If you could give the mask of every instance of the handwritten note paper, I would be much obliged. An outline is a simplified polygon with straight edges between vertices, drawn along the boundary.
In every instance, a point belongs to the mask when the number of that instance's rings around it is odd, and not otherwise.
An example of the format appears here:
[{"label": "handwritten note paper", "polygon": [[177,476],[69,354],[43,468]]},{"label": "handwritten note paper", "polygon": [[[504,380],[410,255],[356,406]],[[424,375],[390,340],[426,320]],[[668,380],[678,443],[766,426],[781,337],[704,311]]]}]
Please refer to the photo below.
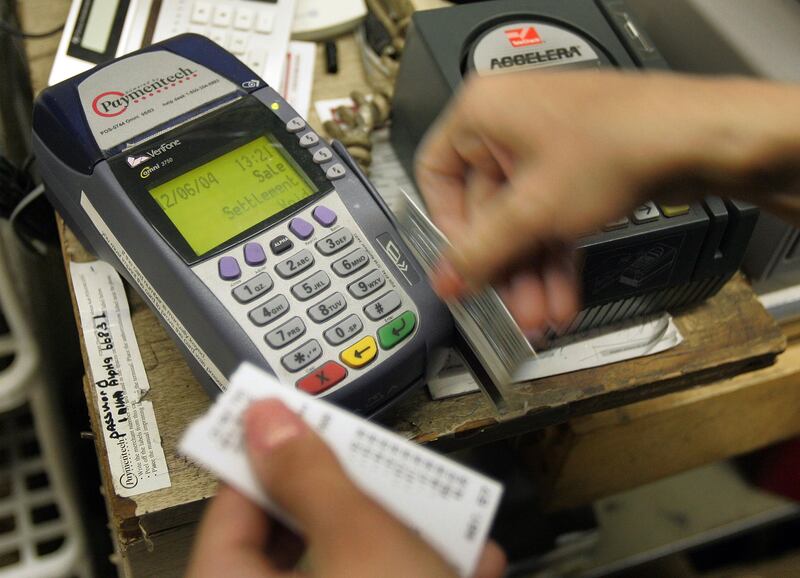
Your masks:
[{"label": "handwritten note paper", "polygon": [[128,497],[170,486],[170,479],[151,400],[141,399],[149,390],[149,385],[130,318],[130,312],[121,279],[114,269],[104,261],[86,263],[70,263],[70,272],[80,315],[83,336],[90,367],[96,405],[101,422],[109,465],[116,495]]}]

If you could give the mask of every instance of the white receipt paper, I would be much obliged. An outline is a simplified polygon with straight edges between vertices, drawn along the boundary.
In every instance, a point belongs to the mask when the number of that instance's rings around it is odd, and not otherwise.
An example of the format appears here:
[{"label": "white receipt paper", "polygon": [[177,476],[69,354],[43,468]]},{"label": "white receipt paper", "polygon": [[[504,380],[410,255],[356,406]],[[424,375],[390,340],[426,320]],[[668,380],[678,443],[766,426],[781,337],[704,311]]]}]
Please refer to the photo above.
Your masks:
[{"label": "white receipt paper", "polygon": [[123,497],[129,497],[170,486],[170,479],[152,403],[142,398],[149,390],[149,385],[132,324],[124,287],[118,273],[107,263],[100,261],[87,263],[70,263],[70,273],[80,316],[85,347],[90,366],[94,396],[100,420],[115,493]]},{"label": "white receipt paper", "polygon": [[298,414],[319,433],[333,451],[354,483],[399,519],[416,531],[464,577],[471,576],[481,553],[503,490],[499,483],[462,465],[420,446],[331,404],[280,384],[271,376],[252,365],[244,364],[232,375],[229,388],[219,396],[208,412],[189,426],[180,443],[180,452],[245,494],[289,526],[297,527],[272,504],[255,479],[244,450],[241,415],[252,401],[269,397],[278,398]]},{"label": "white receipt paper", "polygon": [[[659,353],[679,345],[684,339],[668,312],[643,319],[636,319],[590,331],[578,336],[563,338],[560,345],[551,349],[537,351],[537,357],[525,361],[517,370],[513,379],[517,383],[609,364]],[[451,360],[439,375],[429,380],[428,386],[433,399],[441,399],[479,391],[479,387],[458,357],[451,354]]]}]

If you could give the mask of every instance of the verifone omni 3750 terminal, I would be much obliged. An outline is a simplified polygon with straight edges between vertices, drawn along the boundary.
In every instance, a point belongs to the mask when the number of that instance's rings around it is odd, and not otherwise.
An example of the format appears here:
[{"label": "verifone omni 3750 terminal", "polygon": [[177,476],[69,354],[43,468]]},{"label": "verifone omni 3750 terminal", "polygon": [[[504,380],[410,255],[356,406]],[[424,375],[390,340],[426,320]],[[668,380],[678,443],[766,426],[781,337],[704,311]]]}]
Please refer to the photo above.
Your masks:
[{"label": "verifone omni 3750 terminal", "polygon": [[214,393],[225,386],[227,376],[245,359],[271,371],[283,382],[366,414],[376,411],[424,379],[426,369],[435,370],[440,346],[450,343],[452,320],[396,232],[393,216],[341,146],[325,144],[272,88],[225,50],[201,36],[183,35],[121,58],[44,90],[34,109],[34,146],[49,198],[85,245],[118,269],[153,308],[176,341],[199,379]]}]

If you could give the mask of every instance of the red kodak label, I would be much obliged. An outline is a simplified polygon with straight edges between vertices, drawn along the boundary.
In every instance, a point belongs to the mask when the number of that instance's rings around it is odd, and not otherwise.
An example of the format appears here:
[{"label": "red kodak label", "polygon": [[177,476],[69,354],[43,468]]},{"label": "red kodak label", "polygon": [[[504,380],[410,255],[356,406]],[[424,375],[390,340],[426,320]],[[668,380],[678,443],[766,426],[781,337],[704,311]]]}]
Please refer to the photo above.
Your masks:
[{"label": "red kodak label", "polygon": [[520,47],[540,44],[543,42],[535,28],[531,26],[526,28],[505,29],[505,33],[512,46],[516,47]]}]

